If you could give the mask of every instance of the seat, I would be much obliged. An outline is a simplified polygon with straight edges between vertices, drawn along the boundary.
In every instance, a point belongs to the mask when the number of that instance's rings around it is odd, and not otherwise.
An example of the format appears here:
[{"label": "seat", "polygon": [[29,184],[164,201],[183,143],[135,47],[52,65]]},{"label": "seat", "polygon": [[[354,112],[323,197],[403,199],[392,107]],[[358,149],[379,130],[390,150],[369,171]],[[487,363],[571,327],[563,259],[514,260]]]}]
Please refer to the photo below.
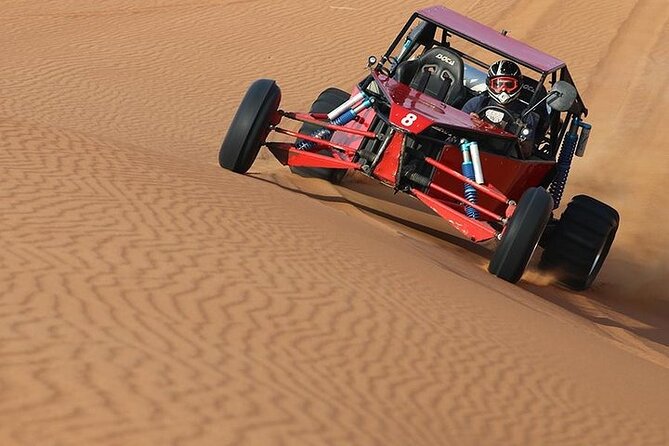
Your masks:
[{"label": "seat", "polygon": [[464,77],[464,64],[460,55],[448,48],[438,46],[427,51],[417,59],[403,62],[397,66],[394,78],[400,82],[454,107],[459,107],[465,99],[466,92],[463,81]]},{"label": "seat", "polygon": [[[518,98],[518,101],[528,107],[538,88],[539,92],[537,96],[537,101],[543,98],[548,94],[546,89],[543,85],[539,85],[537,81],[526,76],[521,87],[521,92]],[[543,103],[533,110],[538,114],[540,119],[537,127],[538,143],[543,137],[548,130],[549,120],[549,111],[545,103]]]}]

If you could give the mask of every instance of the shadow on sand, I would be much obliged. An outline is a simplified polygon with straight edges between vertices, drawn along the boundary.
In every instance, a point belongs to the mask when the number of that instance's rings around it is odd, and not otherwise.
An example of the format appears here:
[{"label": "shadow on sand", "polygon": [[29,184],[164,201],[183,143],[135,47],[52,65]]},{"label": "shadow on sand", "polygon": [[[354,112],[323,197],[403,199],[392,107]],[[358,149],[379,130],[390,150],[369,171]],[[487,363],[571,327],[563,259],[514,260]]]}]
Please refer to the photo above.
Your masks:
[{"label": "shadow on sand", "polygon": [[[596,283],[592,289],[585,292],[573,292],[548,279],[544,285],[523,280],[517,285],[533,294],[599,326],[621,328],[641,338],[669,348],[669,301],[648,299],[640,299],[636,296],[622,296],[612,291],[619,287],[616,283]],[[323,193],[316,192],[270,177],[257,173],[249,173],[250,177],[326,203],[337,203],[351,206],[361,211],[432,237],[463,249],[486,260],[490,258],[491,252],[488,247],[473,243],[445,230],[446,223],[441,220],[419,202],[405,194],[394,194],[392,189],[381,184],[352,180],[345,181],[339,186],[332,186]],[[632,269],[636,266],[628,262],[621,267]],[[317,181],[322,184],[324,180],[300,179],[306,182]],[[442,224],[434,224],[438,219]]]}]

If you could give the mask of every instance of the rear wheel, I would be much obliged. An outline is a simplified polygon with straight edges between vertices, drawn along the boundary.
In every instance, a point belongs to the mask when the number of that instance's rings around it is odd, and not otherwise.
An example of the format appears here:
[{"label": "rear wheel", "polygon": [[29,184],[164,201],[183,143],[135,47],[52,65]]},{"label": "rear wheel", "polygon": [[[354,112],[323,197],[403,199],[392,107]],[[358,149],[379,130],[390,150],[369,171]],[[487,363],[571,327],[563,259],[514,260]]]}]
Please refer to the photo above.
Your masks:
[{"label": "rear wheel", "polygon": [[[310,113],[328,113],[338,107],[349,99],[350,95],[346,92],[337,88],[332,87],[323,91],[312,105],[310,109]],[[337,184],[341,182],[346,173],[345,169],[310,168],[300,167],[291,167],[290,168],[292,172],[302,176],[325,179],[335,184]],[[308,135],[321,127],[314,124],[304,123],[299,130],[300,133]],[[323,150],[321,154],[329,155],[331,151]]]},{"label": "rear wheel", "polygon": [[261,145],[265,142],[272,120],[276,118],[279,104],[281,97],[281,92],[275,81],[267,79],[261,79],[254,82],[249,88],[240,105],[224,139],[219,154],[219,164],[224,168],[239,173],[246,173],[255,160]]},{"label": "rear wheel", "polygon": [[530,188],[522,196],[508,224],[502,239],[491,260],[488,268],[489,272],[506,281],[514,283],[520,280],[548,222],[553,208],[553,200],[549,193],[543,188]]},{"label": "rear wheel", "polygon": [[599,273],[613,243],[619,224],[620,218],[618,212],[611,207],[589,196],[580,195],[573,198],[563,213],[553,233],[547,243],[539,266],[554,273],[557,279],[568,287],[577,290],[583,290],[590,287]]}]

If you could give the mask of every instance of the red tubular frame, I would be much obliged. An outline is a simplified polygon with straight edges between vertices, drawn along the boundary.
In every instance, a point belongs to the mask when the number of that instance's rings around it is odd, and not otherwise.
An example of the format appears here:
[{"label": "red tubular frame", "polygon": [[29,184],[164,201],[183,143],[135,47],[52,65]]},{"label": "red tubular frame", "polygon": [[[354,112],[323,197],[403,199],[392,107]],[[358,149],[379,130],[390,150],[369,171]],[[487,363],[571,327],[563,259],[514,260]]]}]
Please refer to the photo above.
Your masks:
[{"label": "red tubular frame", "polygon": [[[498,232],[488,222],[470,218],[453,204],[433,197],[413,187],[409,192],[447,221],[456,229],[473,241],[478,242],[489,240],[498,236]],[[490,185],[481,185],[432,158],[427,157],[423,160],[436,169],[457,179],[507,206],[505,216],[499,215],[475,203],[471,203],[463,196],[430,182],[426,189],[437,192],[458,202],[475,209],[484,215],[500,223],[504,224],[515,208],[512,201],[499,191]],[[360,164],[338,158],[320,154],[310,150],[297,150],[294,143],[282,142],[266,142],[265,144],[281,163],[293,166],[360,170]],[[327,122],[327,115],[320,113],[301,113],[287,112],[278,110],[280,116],[297,121],[316,125],[330,130],[368,138],[378,139],[378,135],[373,132],[336,125]],[[316,143],[315,149],[325,147],[343,152],[350,157],[356,153],[357,149],[351,147],[279,127],[274,125],[271,130],[297,139]]]},{"label": "red tubular frame", "polygon": [[341,150],[349,154],[354,154],[356,151],[356,149],[331,142],[323,139],[315,138],[311,136],[278,127],[274,127],[271,129],[278,133],[284,134],[293,137],[316,143],[318,148],[320,146],[326,146]]},{"label": "red tubular frame", "polygon": [[334,131],[339,131],[359,136],[371,138],[378,138],[377,134],[372,132],[331,124],[325,121],[317,119],[313,116],[322,116],[322,114],[314,114],[314,115],[302,113],[298,113],[279,111],[282,116],[301,122],[314,124]]},{"label": "red tubular frame", "polygon": [[[357,149],[344,145],[335,143],[283,128],[277,126],[282,116],[300,122],[313,124],[331,130],[369,138],[378,138],[377,133],[331,124],[326,121],[328,115],[320,113],[311,114],[288,112],[278,110],[279,119],[269,130],[299,139],[315,143],[314,149],[325,147],[345,152],[349,157],[355,153]],[[319,167],[337,169],[360,169],[359,164],[336,157],[332,157],[320,154],[310,150],[297,150],[294,143],[282,142],[265,142],[264,144],[282,164],[298,167]]]},{"label": "red tubular frame", "polygon": [[[479,191],[505,204],[510,204],[510,200],[502,193],[479,184],[456,171],[442,164],[431,158],[425,157],[424,161],[441,171],[454,177],[470,185]],[[471,207],[478,209],[475,205]]]},{"label": "red tubular frame", "polygon": [[465,199],[457,194],[432,183],[430,183],[428,188],[450,197],[461,202],[466,206],[471,207],[488,216],[500,222],[504,222],[504,217],[499,215]]},{"label": "red tubular frame", "polygon": [[359,169],[359,164],[320,154],[296,149],[292,143],[270,142],[264,143],[281,164],[299,167],[319,167],[337,169]]}]

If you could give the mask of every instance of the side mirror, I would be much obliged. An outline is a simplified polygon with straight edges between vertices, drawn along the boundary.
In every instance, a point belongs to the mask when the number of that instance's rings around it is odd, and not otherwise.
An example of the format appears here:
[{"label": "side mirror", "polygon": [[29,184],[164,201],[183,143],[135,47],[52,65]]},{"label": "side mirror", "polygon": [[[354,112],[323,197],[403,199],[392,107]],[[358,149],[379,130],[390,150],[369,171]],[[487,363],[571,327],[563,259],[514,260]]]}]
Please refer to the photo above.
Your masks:
[{"label": "side mirror", "polygon": [[376,56],[372,55],[368,57],[367,66],[367,68],[371,68],[376,65],[378,61]]},{"label": "side mirror", "polygon": [[558,81],[553,86],[546,100],[547,105],[552,109],[561,112],[569,111],[577,97],[577,92],[574,86],[565,81]]}]

